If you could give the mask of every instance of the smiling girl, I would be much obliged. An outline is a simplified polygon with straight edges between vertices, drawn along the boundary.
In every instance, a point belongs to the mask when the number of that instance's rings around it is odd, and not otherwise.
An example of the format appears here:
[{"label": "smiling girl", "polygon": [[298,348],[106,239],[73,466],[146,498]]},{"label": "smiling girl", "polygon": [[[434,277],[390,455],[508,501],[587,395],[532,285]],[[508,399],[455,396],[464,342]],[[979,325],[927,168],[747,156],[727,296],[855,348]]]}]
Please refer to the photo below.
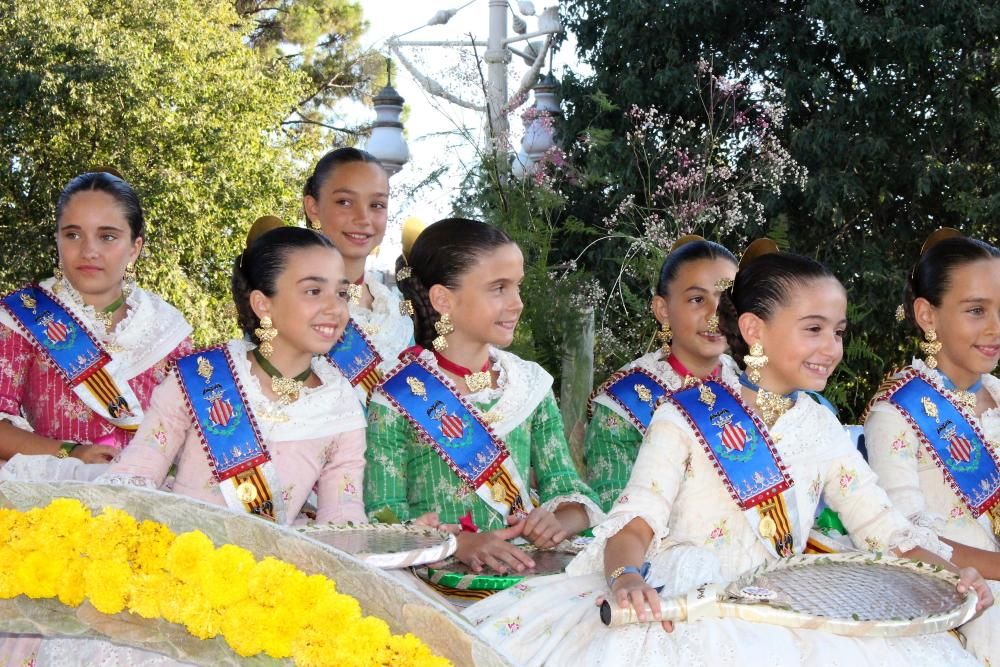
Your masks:
[{"label": "smiling girl", "polygon": [[284,226],[275,218],[264,218],[252,228],[246,250],[234,261],[232,291],[244,337],[182,357],[164,384],[154,393],[150,410],[133,443],[98,481],[159,488],[175,458],[178,466],[172,491],[286,524],[294,520],[315,484],[318,497],[317,522],[364,521],[360,490],[363,476],[364,416],[346,379],[321,356],[342,333],[347,320],[346,279],[340,255],[326,237],[309,230]]},{"label": "smiling girl", "polygon": [[19,457],[6,473],[13,474],[15,467],[44,478],[61,466],[52,457],[73,459],[88,463],[107,462],[129,442],[142,419],[154,388],[164,379],[169,361],[190,351],[191,328],[177,309],[135,284],[134,267],[144,243],[144,215],[137,195],[128,183],[109,172],[88,172],[71,179],[60,194],[56,209],[56,244],[58,255],[56,276],[11,292],[0,301],[0,461],[21,454],[47,457]]},{"label": "smiling girl", "polygon": [[[340,335],[347,320],[346,280],[340,255],[326,237],[306,229],[282,226],[276,217],[258,219],[250,231],[246,249],[233,261],[232,290],[240,325],[246,337],[192,353],[177,360],[168,378],[154,393],[148,413],[133,442],[96,482],[159,488],[175,458],[178,466],[172,491],[281,524],[293,522],[312,488],[317,487],[319,522],[365,521],[360,493],[363,473],[364,417],[349,382],[321,356]],[[59,638],[44,639],[39,650],[37,665],[178,665],[177,661],[148,651],[115,645],[101,639]]]},{"label": "smiling girl", "polygon": [[627,482],[640,445],[653,414],[653,406],[665,394],[677,390],[698,379],[717,378],[724,374],[732,381],[739,372],[735,362],[724,353],[728,344],[719,329],[717,310],[722,292],[730,285],[736,272],[736,258],[720,245],[692,235],[683,237],[676,242],[663,263],[651,306],[653,314],[660,327],[657,337],[663,346],[629,363],[594,392],[591,401],[591,418],[587,429],[584,447],[588,483],[598,495],[603,509],[608,510],[619,495]]},{"label": "smiling girl", "polygon": [[[488,224],[464,219],[444,219],[424,229],[408,253],[410,276],[400,284],[404,295],[413,302],[416,346],[406,351],[401,362],[374,392],[369,417],[365,503],[369,516],[389,511],[402,521],[435,511],[443,522],[467,527],[459,536],[457,557],[475,570],[521,571],[534,565],[528,555],[506,540],[520,536],[540,547],[550,547],[590,526],[600,512],[573,466],[551,387],[553,378],[539,366],[502,350],[511,344],[523,307],[519,292],[524,273],[522,251],[504,232]],[[528,488],[533,476],[538,488]]]},{"label": "smiling girl", "polygon": [[[953,562],[977,568],[988,580],[995,593],[1000,591],[1000,443],[1000,380],[991,375],[1000,359],[1000,251],[986,242],[961,236],[956,230],[943,229],[930,236],[907,281],[903,307],[907,321],[918,330],[925,359],[914,359],[910,366],[891,374],[871,403],[864,425],[870,462],[894,504],[916,524],[930,527],[954,549]],[[996,664],[1000,658],[1000,614],[993,610],[961,628],[970,649],[984,662]]]},{"label": "smiling girl", "polygon": [[[389,195],[388,175],[380,163],[369,153],[353,148],[339,148],[328,153],[319,160],[304,187],[303,206],[311,227],[324,233],[340,251],[349,285],[349,313],[357,328],[350,327],[348,335],[330,356],[357,388],[360,397],[367,401],[370,390],[382,375],[395,365],[400,352],[412,343],[413,333],[411,318],[400,311],[400,297],[391,280],[380,272],[366,270],[367,260],[382,242],[386,231]],[[364,363],[355,364],[360,355]]]},{"label": "smiling girl", "polygon": [[[849,664],[972,665],[976,661],[948,634],[902,639],[854,639],[811,630],[795,630],[732,619],[708,619],[676,625],[655,623],[609,628],[602,625],[594,602],[608,596],[618,607],[634,606],[639,618],[647,618],[646,603],[658,619],[661,598],[682,595],[706,582],[724,583],[769,561],[803,551],[820,495],[838,512],[859,548],[905,554],[953,567],[941,558],[951,553],[928,529],[912,526],[891,504],[834,415],[801,390],[821,391],[842,356],[847,301],[844,289],[825,267],[808,258],[778,251],[772,242],[763,239],[748,247],[732,287],[721,299],[721,324],[736,358],[747,366],[739,381],[707,380],[669,395],[653,417],[626,488],[603,523],[594,528],[595,541],[571,563],[565,575],[539,579],[481,601],[464,612],[483,634],[524,665],[625,665],[738,664],[742,665]],[[993,599],[981,577],[972,569],[964,571],[959,587],[975,586],[984,606]],[[731,485],[732,479],[748,479],[747,487]]]}]

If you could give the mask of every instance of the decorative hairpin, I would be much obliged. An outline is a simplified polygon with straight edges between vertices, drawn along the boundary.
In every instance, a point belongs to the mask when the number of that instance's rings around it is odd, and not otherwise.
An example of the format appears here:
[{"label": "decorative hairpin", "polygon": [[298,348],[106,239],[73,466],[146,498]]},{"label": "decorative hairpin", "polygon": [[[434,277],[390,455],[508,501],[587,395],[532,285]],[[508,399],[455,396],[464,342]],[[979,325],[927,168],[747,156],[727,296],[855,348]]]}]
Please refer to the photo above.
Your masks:
[{"label": "decorative hairpin", "polygon": [[719,291],[725,291],[731,288],[734,284],[734,280],[731,278],[724,278],[717,280],[714,286]]},{"label": "decorative hairpin", "polygon": [[399,310],[401,315],[412,317],[416,314],[414,308],[412,301],[408,299],[401,301],[399,305]]}]

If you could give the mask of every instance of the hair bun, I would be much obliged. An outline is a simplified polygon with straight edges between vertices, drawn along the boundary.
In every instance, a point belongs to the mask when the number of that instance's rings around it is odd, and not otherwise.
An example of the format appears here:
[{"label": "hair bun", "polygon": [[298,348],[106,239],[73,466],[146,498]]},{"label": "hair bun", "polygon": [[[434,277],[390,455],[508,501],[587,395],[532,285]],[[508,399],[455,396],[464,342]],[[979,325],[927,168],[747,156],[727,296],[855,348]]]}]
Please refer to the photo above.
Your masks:
[{"label": "hair bun", "polygon": [[107,165],[95,166],[88,171],[98,173],[106,173],[118,178],[124,181],[125,179],[122,175],[116,168]]},{"label": "hair bun", "polygon": [[920,254],[922,256],[932,247],[938,243],[948,238],[961,237],[964,235],[958,230],[950,227],[942,227],[929,234],[921,247]]},{"label": "hair bun", "polygon": [[780,252],[780,249],[775,241],[765,237],[756,240],[749,244],[742,254],[738,267],[740,271],[748,264],[755,259],[761,256]]},{"label": "hair bun", "polygon": [[669,251],[670,252],[674,252],[679,248],[689,243],[699,241],[705,241],[704,237],[694,234],[688,234],[680,237],[673,243]]},{"label": "hair bun", "polygon": [[410,216],[403,222],[401,238],[402,238],[402,255],[408,263],[411,250],[419,235],[428,227],[428,223],[416,217]]},{"label": "hair bun", "polygon": [[265,215],[256,219],[247,233],[246,243],[245,247],[249,248],[257,238],[272,230],[285,226],[282,220],[276,216],[272,215]]}]

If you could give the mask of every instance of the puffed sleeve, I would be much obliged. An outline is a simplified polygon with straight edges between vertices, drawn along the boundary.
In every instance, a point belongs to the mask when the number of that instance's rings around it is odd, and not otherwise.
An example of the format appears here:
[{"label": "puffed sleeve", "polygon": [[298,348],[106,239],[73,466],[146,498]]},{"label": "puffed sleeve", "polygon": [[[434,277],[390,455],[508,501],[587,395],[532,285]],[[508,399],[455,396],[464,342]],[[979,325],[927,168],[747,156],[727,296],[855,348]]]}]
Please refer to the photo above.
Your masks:
[{"label": "puffed sleeve", "polygon": [[31,344],[22,336],[0,322],[0,420],[6,420],[16,427],[26,431],[34,431],[33,427],[24,417],[21,409],[27,388],[28,367],[34,356],[35,352]]},{"label": "puffed sleeve", "polygon": [[106,472],[95,481],[100,483],[127,484],[157,488],[161,486],[171,466],[188,437],[193,426],[180,385],[174,372],[153,391],[149,407],[140,426],[131,442],[117,457]]},{"label": "puffed sleeve", "polygon": [[365,429],[355,429],[337,435],[331,445],[326,451],[324,465],[317,484],[317,496],[318,504],[316,521],[320,523],[344,523],[348,522],[361,523],[366,522],[362,490],[364,481],[366,440]]},{"label": "puffed sleeve", "polygon": [[598,505],[593,490],[581,479],[570,454],[563,428],[562,419],[551,390],[535,410],[531,417],[531,464],[535,474],[540,499],[544,510],[553,511],[564,503],[578,503],[585,508],[592,526],[604,519],[604,514]]},{"label": "puffed sleeve", "polygon": [[627,483],[642,440],[642,433],[610,408],[597,402],[594,407],[593,416],[588,425],[584,443],[584,458],[586,465],[587,482],[597,495],[603,511],[609,510],[624,488]]},{"label": "puffed sleeve", "polygon": [[369,517],[381,510],[390,509],[401,522],[411,519],[408,498],[408,482],[406,474],[408,444],[412,437],[408,421],[391,408],[374,400],[370,403],[368,413],[367,446],[365,450],[366,473],[364,477],[364,505]]},{"label": "puffed sleeve", "polygon": [[841,430],[841,435],[833,447],[835,453],[823,464],[823,477],[824,499],[838,514],[847,529],[854,544],[859,548],[871,551],[887,551],[894,548],[904,552],[917,547],[923,547],[949,560],[952,550],[936,538],[934,531],[911,523],[901,511],[893,506],[888,495],[878,484],[878,478],[861,455],[851,444],[847,433]]},{"label": "puffed sleeve", "polygon": [[879,478],[880,485],[887,493],[894,506],[915,524],[939,531],[944,528],[944,517],[927,510],[924,494],[920,487],[917,456],[921,445],[913,429],[895,407],[883,400],[873,406],[864,425],[866,446],[870,465]]}]

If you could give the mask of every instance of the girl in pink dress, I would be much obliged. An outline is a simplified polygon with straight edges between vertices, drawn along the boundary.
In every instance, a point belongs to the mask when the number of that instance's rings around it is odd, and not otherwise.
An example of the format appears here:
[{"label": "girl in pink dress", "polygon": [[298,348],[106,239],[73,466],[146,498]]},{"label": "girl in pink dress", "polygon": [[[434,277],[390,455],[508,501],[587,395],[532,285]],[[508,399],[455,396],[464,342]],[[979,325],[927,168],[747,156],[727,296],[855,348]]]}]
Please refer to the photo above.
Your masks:
[{"label": "girl in pink dress", "polygon": [[[163,384],[154,391],[150,406],[133,442],[96,482],[127,484],[155,489],[161,486],[173,461],[178,465],[172,491],[284,524],[292,524],[314,486],[318,497],[317,522],[366,522],[362,499],[366,418],[348,380],[324,356],[341,335],[348,318],[346,280],[341,255],[326,237],[308,229],[281,226],[275,218],[264,218],[250,231],[248,247],[234,262],[232,288],[240,325],[246,337],[195,352],[177,361]],[[99,640],[56,637],[45,640],[38,652],[38,665],[176,665],[172,658]],[[247,440],[238,434],[249,425],[265,456],[247,455]],[[231,458],[234,447],[243,451]]]},{"label": "girl in pink dress", "polygon": [[[135,284],[134,265],[144,244],[144,216],[138,196],[129,184],[114,173],[102,171],[81,174],[65,185],[56,205],[56,235],[59,263],[54,276],[6,295],[0,303],[0,467],[0,479],[91,479],[102,471],[108,461],[130,442],[149,405],[154,388],[165,379],[169,362],[191,351],[191,327],[177,309]],[[0,636],[0,665],[34,665],[40,639],[29,636]],[[74,355],[90,359],[89,376],[79,382]]]},{"label": "girl in pink dress", "polygon": [[[19,454],[49,456],[20,456],[14,466],[55,471],[55,457],[90,463],[107,462],[130,441],[155,388],[165,377],[168,363],[191,350],[191,328],[179,311],[157,296],[135,285],[133,268],[144,243],[144,219],[140,202],[130,184],[108,172],[88,172],[73,178],[59,195],[56,212],[56,234],[59,263],[55,276],[13,292],[0,301],[0,463]],[[74,364],[57,363],[78,353],[86,355],[89,340],[89,357],[104,365],[84,381],[73,381]],[[93,391],[98,380],[105,382],[103,391]]]}]

